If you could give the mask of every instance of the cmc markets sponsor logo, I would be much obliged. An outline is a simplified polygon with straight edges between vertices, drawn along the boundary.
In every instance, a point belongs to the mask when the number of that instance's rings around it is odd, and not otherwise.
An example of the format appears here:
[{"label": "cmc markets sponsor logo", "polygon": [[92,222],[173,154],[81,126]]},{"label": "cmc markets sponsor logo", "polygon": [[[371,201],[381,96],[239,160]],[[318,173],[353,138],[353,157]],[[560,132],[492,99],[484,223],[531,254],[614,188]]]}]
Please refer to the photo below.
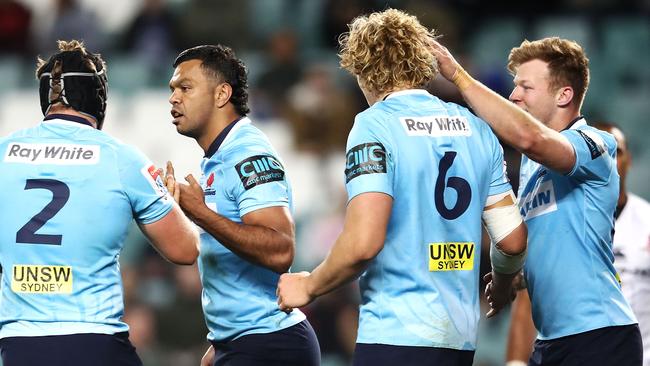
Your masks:
[{"label": "cmc markets sponsor logo", "polygon": [[346,168],[345,172],[346,178],[346,183],[359,176],[364,174],[385,173],[387,172],[386,161],[386,151],[383,145],[377,142],[366,143],[355,146],[348,151],[346,155]]},{"label": "cmc markets sponsor logo", "polygon": [[96,145],[62,144],[48,143],[10,143],[7,148],[4,157],[5,162],[29,164],[82,165],[92,165],[99,163],[100,147]]},{"label": "cmc markets sponsor logo", "polygon": [[475,247],[474,242],[446,242],[442,243],[429,243],[429,271],[450,271],[473,270]]},{"label": "cmc markets sponsor logo", "polygon": [[268,155],[255,155],[257,156],[252,156],[238,163],[235,167],[245,189],[247,190],[259,185],[275,181],[282,181],[284,178],[284,169],[280,162],[275,157]]},{"label": "cmc markets sponsor logo", "polygon": [[11,288],[14,293],[27,293],[68,294],[72,292],[73,284],[73,280],[72,267],[68,266],[48,265],[14,265],[12,272]]},{"label": "cmc markets sponsor logo", "polygon": [[526,220],[556,211],[557,207],[555,194],[553,184],[551,180],[544,181],[538,180],[535,186],[531,191],[524,195],[524,196],[519,202],[521,216]]},{"label": "cmc markets sponsor logo", "polygon": [[470,136],[472,132],[467,118],[462,116],[424,116],[420,117],[407,117],[399,118],[407,135],[414,136],[431,136],[435,137],[442,136]]}]

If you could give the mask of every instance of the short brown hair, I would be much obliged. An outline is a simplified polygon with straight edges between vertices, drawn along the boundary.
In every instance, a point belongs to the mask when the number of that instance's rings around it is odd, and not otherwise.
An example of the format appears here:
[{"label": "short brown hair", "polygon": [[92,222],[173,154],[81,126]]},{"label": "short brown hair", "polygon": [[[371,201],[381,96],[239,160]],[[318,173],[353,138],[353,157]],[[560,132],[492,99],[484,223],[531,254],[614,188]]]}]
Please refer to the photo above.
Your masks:
[{"label": "short brown hair", "polygon": [[589,61],[582,47],[574,41],[563,39],[556,37],[552,37],[534,41],[524,40],[519,47],[513,48],[509,55],[507,67],[511,74],[515,75],[517,68],[522,64],[537,59],[547,62],[550,76],[550,87],[554,89],[567,85],[572,87],[578,106],[581,106],[589,84]]},{"label": "short brown hair", "polygon": [[421,87],[436,76],[438,72],[438,66],[435,58],[428,46],[428,40],[435,37],[435,32],[426,28],[420,24],[416,17],[395,9],[389,9],[382,12],[376,12],[366,16],[361,16],[354,19],[349,26],[350,31],[342,35],[339,40],[341,48],[339,55],[341,67],[347,70],[352,74],[359,77],[363,84],[375,92],[383,92],[400,88]]}]

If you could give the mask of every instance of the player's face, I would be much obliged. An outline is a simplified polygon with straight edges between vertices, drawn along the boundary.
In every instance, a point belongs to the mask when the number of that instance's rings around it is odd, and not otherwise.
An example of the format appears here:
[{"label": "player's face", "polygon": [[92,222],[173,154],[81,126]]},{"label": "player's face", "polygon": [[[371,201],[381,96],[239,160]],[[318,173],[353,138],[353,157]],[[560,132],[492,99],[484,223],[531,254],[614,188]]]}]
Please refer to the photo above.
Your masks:
[{"label": "player's face", "polygon": [[202,60],[190,60],[181,63],[177,66],[169,83],[171,94],[169,101],[172,105],[171,113],[173,118],[172,122],[176,127],[179,133],[189,137],[196,138],[201,137],[207,127],[212,115],[216,110],[214,94],[215,90],[216,82],[206,75],[201,66]]},{"label": "player's face", "polygon": [[548,124],[556,111],[557,107],[555,91],[550,89],[550,77],[548,68],[546,62],[539,60],[532,60],[522,64],[517,68],[514,82],[515,86],[508,99],[543,123]]}]

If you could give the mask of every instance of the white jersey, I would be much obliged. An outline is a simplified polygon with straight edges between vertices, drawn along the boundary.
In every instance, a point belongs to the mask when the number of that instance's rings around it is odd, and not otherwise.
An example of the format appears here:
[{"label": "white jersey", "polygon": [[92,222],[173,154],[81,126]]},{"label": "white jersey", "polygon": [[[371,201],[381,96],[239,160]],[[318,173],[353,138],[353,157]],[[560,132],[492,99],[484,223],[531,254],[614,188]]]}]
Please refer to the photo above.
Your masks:
[{"label": "white jersey", "polygon": [[615,226],[615,234],[613,240],[613,247],[616,258],[614,264],[621,277],[623,294],[630,304],[638,320],[644,345],[644,366],[650,366],[650,203],[635,195],[628,193],[628,201],[616,221]]}]

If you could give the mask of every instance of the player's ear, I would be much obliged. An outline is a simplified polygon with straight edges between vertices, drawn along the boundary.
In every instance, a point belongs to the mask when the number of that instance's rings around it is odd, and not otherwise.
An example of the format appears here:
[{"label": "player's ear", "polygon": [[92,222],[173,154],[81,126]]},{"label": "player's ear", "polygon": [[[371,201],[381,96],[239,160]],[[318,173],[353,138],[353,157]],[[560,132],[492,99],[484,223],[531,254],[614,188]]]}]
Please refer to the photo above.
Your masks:
[{"label": "player's ear", "polygon": [[219,109],[226,105],[229,101],[232,94],[232,88],[230,84],[223,82],[218,85],[215,89],[214,95],[216,104]]},{"label": "player's ear", "polygon": [[559,107],[564,107],[568,105],[573,99],[574,95],[574,93],[573,89],[569,86],[565,86],[559,88],[556,94],[556,102]]}]

